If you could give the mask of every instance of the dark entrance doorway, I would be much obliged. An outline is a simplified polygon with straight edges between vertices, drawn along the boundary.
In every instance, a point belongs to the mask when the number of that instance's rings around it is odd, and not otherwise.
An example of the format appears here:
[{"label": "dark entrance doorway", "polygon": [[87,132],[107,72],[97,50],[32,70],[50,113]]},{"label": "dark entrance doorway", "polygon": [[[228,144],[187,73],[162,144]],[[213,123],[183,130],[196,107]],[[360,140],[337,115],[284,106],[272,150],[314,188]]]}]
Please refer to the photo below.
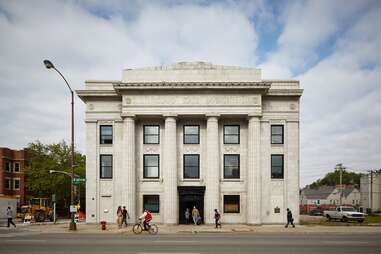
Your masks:
[{"label": "dark entrance doorway", "polygon": [[[204,209],[204,200],[205,186],[178,186],[179,198],[179,224],[186,224],[185,215],[186,208],[190,208],[190,214],[194,206],[199,210],[201,218],[202,218],[202,222],[204,221],[203,217]],[[192,218],[191,221],[193,223]]]}]

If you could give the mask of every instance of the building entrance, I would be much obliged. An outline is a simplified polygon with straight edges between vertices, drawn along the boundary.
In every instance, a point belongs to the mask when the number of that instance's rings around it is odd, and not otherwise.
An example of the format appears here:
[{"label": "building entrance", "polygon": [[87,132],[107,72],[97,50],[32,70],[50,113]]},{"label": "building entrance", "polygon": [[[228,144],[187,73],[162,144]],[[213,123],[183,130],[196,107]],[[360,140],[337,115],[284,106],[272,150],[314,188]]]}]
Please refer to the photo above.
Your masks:
[{"label": "building entrance", "polygon": [[[195,207],[199,210],[202,221],[203,223],[204,221],[204,200],[205,186],[178,186],[179,198],[179,224],[186,224],[185,214],[186,208],[189,208],[191,214],[193,207]],[[190,216],[190,220],[192,224],[193,222],[191,215]]]}]

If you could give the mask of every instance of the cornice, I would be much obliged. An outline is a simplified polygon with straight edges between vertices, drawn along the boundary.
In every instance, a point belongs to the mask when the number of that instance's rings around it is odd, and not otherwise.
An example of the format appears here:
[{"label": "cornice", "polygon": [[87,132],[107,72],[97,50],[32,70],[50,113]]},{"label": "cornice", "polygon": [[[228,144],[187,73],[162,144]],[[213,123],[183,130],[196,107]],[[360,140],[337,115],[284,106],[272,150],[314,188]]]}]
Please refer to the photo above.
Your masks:
[{"label": "cornice", "polygon": [[302,95],[303,91],[303,89],[269,89],[267,93],[264,95],[269,96],[295,96],[300,97]]},{"label": "cornice", "polygon": [[124,90],[134,90],[157,89],[217,89],[254,89],[258,90],[263,89],[261,90],[267,91],[271,86],[271,82],[136,82],[126,83],[121,82],[113,84],[114,88],[117,92]]}]

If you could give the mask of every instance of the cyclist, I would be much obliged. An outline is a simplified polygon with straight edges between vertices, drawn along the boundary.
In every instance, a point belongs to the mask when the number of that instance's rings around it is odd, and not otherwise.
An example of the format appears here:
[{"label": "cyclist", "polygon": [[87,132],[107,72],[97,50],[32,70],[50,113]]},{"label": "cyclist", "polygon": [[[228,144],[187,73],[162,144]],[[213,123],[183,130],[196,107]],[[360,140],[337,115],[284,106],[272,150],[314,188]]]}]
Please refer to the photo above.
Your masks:
[{"label": "cyclist", "polygon": [[147,227],[148,225],[148,229],[150,227],[149,223],[152,219],[152,214],[146,209],[145,208],[143,214],[138,218],[140,219],[144,219],[143,223],[144,227],[144,230],[148,231],[146,230],[148,230]]}]

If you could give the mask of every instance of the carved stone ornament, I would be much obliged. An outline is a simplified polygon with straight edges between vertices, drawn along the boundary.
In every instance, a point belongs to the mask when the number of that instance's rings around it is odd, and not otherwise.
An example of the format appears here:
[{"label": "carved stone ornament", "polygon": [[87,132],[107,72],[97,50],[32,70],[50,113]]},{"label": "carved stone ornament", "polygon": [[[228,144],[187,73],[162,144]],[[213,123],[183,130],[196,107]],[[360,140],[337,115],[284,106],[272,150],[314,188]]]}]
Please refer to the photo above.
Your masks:
[{"label": "carved stone ornament", "polygon": [[156,153],[158,152],[158,148],[150,146],[144,146],[144,153]]},{"label": "carved stone ornament", "polygon": [[88,103],[88,110],[94,110],[94,105],[90,103],[89,105]]},{"label": "carved stone ornament", "polygon": [[224,146],[224,149],[225,153],[239,153],[239,147],[237,146]]}]

